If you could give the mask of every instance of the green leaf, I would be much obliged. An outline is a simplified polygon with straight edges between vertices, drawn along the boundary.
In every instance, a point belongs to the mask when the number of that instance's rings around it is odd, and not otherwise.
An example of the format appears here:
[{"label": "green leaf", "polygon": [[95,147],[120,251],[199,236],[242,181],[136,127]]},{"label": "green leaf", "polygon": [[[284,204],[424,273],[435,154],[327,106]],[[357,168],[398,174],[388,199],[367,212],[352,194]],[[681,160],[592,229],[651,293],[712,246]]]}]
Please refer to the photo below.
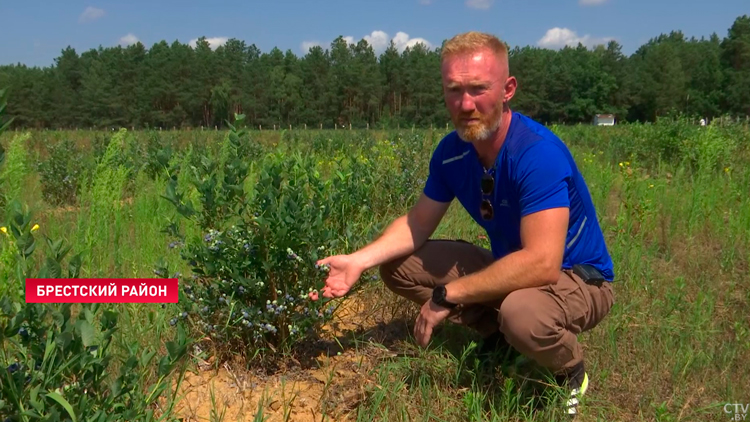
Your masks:
[{"label": "green leaf", "polygon": [[171,372],[172,366],[168,357],[166,356],[165,356],[160,359],[158,367],[158,373],[159,377],[166,376]]},{"label": "green leaf", "polygon": [[87,306],[84,311],[86,321],[91,324],[93,324],[94,320],[94,314]]},{"label": "green leaf", "polygon": [[95,335],[94,330],[92,326],[88,321],[84,320],[79,320],[77,323],[81,335],[82,341],[85,347],[92,346],[95,340]]},{"label": "green leaf", "polygon": [[38,397],[41,386],[38,385],[31,389],[29,396],[29,401],[36,410],[40,412],[43,412],[44,408],[42,402],[38,400]]},{"label": "green leaf", "polygon": [[106,310],[103,314],[101,321],[101,327],[102,331],[114,329],[117,324],[118,315],[119,315],[116,311],[110,310]]},{"label": "green leaf", "polygon": [[82,261],[81,256],[81,252],[72,257],[69,262],[68,265],[69,278],[78,278]]},{"label": "green leaf", "polygon": [[17,279],[20,283],[24,283],[26,278],[26,274],[25,261],[21,260],[18,260],[16,267],[16,275]]},{"label": "green leaf", "polygon": [[31,240],[32,241],[27,243],[28,244],[30,243],[30,245],[25,248],[24,251],[24,257],[27,258],[32,255],[35,249],[36,245],[36,243]]},{"label": "green leaf", "polygon": [[122,380],[123,379],[119,378],[112,383],[110,387],[111,391],[110,391],[113,397],[118,397],[120,394],[122,390]]},{"label": "green leaf", "polygon": [[40,274],[40,278],[60,278],[62,274],[62,270],[60,264],[54,259],[48,256],[45,261],[45,268],[48,272],[49,276]]},{"label": "green leaf", "polygon": [[55,347],[55,345],[51,338],[51,336],[49,336],[47,342],[43,359],[43,362],[47,362],[54,351]]},{"label": "green leaf", "polygon": [[148,366],[152,359],[155,355],[157,351],[149,350],[144,350],[142,353],[140,361],[140,365],[144,367]]},{"label": "green leaf", "polygon": [[56,392],[50,392],[46,396],[54,400],[58,403],[67,411],[73,422],[77,422],[77,419],[72,407],[66,399]]}]

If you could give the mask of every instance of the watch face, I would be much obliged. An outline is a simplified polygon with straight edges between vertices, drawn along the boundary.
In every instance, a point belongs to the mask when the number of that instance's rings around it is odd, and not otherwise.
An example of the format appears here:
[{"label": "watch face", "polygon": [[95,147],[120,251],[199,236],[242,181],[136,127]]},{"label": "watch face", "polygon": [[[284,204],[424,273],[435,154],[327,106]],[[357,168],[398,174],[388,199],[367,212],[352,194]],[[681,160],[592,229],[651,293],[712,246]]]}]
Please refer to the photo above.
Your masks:
[{"label": "watch face", "polygon": [[438,303],[442,303],[445,297],[446,291],[444,286],[438,286],[434,289],[433,296],[435,298]]},{"label": "watch face", "polygon": [[452,304],[450,304],[445,300],[447,291],[445,287],[441,285],[436,287],[433,291],[433,301],[437,304],[446,307],[452,307]]}]

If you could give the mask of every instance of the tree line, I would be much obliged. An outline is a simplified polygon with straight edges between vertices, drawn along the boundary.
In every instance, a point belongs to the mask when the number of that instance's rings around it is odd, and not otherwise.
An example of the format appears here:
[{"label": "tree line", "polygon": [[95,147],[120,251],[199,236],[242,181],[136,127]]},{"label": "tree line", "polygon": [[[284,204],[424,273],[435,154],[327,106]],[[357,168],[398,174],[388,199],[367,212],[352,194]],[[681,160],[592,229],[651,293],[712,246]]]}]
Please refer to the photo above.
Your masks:
[{"label": "tree line", "polygon": [[[313,47],[303,57],[275,48],[267,52],[234,38],[213,49],[204,37],[193,47],[184,43],[160,41],[148,49],[142,44],[91,49],[80,54],[68,46],[50,67],[31,67],[21,64],[0,66],[0,87],[8,87],[10,96],[7,111],[14,128],[47,128],[56,129],[97,127],[176,128],[220,127],[236,113],[244,113],[251,125],[265,128],[294,126],[329,127],[344,125],[379,127],[446,125],[450,120],[443,102],[440,69],[440,48],[428,49],[420,44],[399,52],[393,42],[379,57],[365,40],[350,45],[340,36],[327,48]],[[581,45],[554,50],[530,46],[510,48],[509,56],[511,73],[518,78],[519,88],[511,107],[545,123],[567,123],[590,122],[596,113],[614,114],[619,121],[653,121],[661,116],[680,114],[696,117],[747,116],[750,112],[750,15],[737,17],[724,37],[688,38],[679,30],[653,38],[628,57],[616,41],[590,49]]]}]

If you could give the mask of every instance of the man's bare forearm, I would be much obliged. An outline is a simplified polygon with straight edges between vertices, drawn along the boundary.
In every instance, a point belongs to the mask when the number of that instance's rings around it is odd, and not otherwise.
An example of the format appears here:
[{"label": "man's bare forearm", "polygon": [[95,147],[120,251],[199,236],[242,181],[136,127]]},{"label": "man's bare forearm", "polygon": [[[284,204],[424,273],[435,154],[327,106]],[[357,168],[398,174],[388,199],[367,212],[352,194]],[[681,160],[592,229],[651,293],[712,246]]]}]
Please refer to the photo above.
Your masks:
[{"label": "man's bare forearm", "polygon": [[412,221],[410,215],[404,215],[393,221],[386,229],[380,237],[368,245],[357,251],[353,255],[365,270],[378,266],[393,259],[413,253],[417,249],[426,241],[430,234],[428,230],[420,227]]},{"label": "man's bare forearm", "polygon": [[519,250],[496,261],[484,269],[460,278],[446,286],[447,292],[446,299],[451,302],[461,304],[467,304],[491,302],[502,298],[511,292],[520,289],[538,287],[556,282],[559,276],[559,265],[543,256],[523,250]]}]

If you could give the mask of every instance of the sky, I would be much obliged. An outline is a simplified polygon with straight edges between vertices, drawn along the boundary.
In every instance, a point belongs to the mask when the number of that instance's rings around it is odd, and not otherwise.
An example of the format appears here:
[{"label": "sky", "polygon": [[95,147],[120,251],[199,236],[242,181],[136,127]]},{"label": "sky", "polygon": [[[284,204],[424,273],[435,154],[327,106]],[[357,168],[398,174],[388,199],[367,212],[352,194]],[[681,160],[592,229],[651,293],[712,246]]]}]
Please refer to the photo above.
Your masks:
[{"label": "sky", "polygon": [[493,33],[512,46],[537,46],[555,49],[580,42],[589,47],[613,39],[622,44],[625,55],[630,55],[641,45],[662,33],[680,29],[689,37],[709,37],[713,32],[723,39],[736,17],[750,13],[750,0],[717,0],[710,2],[695,0],[384,0],[374,1],[352,0],[215,0],[211,1],[183,0],[0,0],[0,38],[0,65],[20,63],[30,66],[51,66],[62,50],[71,45],[79,53],[93,48],[126,45],[140,41],[148,48],[162,40],[189,43],[202,36],[207,37],[214,48],[231,38],[242,39],[266,52],[275,47],[303,56],[312,44],[327,48],[338,35],[354,42],[366,38],[378,53],[382,52],[392,38],[400,50],[419,41],[433,48],[457,33],[473,30]]}]

